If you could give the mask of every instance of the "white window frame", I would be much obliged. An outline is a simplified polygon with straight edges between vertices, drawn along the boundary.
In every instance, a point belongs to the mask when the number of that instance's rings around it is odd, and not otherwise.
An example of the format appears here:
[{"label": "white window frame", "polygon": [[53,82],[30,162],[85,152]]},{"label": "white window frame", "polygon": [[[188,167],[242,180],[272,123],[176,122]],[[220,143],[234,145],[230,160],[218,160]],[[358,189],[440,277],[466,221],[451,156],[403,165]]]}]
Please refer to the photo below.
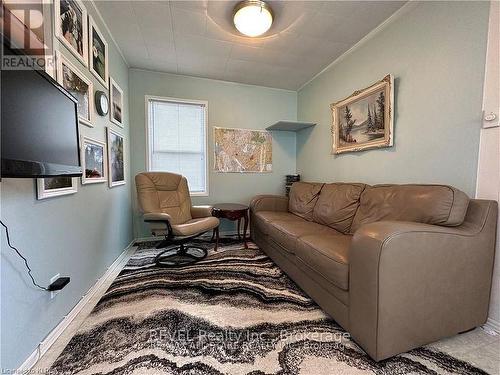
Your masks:
[{"label": "white window frame", "polygon": [[205,141],[205,148],[204,152],[205,162],[205,190],[202,192],[190,192],[190,196],[209,196],[209,171],[208,167],[209,163],[208,156],[208,101],[204,100],[198,100],[156,96],[146,95],[145,98],[145,122],[146,144],[146,171],[151,171],[151,164],[150,129],[150,111],[149,104],[153,101],[161,101],[165,102],[186,104],[201,105],[204,107],[204,119]]}]

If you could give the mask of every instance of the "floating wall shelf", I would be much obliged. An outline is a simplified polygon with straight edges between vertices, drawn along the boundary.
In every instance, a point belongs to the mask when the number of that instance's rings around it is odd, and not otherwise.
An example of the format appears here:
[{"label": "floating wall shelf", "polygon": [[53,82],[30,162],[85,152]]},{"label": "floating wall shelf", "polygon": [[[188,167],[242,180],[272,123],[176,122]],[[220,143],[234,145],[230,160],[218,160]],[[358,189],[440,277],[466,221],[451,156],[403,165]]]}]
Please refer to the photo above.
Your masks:
[{"label": "floating wall shelf", "polygon": [[287,121],[279,121],[274,124],[270,126],[266,127],[266,130],[281,131],[292,131],[296,132],[306,128],[312,127],[316,125],[316,123],[303,122]]}]

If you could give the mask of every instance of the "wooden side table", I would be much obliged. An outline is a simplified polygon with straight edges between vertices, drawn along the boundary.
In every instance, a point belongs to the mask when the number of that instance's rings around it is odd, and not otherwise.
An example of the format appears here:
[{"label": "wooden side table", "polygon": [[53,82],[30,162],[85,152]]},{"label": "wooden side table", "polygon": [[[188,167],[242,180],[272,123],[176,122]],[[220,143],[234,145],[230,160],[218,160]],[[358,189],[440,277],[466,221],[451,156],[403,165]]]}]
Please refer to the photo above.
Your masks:
[{"label": "wooden side table", "polygon": [[[243,218],[244,223],[243,230],[243,239],[245,248],[248,248],[246,237],[246,233],[248,228],[249,216],[249,208],[247,205],[232,203],[222,203],[220,204],[214,204],[212,211],[212,216],[216,217],[220,219],[227,219],[233,221],[237,221],[237,226],[238,240],[242,239],[240,235],[241,222]],[[213,233],[212,240],[215,236],[219,237],[218,228],[215,228]]]}]

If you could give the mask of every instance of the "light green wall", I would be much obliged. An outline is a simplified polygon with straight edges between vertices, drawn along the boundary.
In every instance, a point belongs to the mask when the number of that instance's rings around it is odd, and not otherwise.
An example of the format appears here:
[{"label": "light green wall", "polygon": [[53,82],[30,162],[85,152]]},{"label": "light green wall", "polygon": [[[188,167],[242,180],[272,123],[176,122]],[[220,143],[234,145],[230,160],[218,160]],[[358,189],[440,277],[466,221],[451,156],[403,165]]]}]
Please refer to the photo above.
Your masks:
[{"label": "light green wall", "polygon": [[[298,92],[298,119],[319,123],[314,129],[301,131],[297,137],[297,170],[305,180],[330,181],[359,181],[369,183],[442,183],[454,185],[472,196],[475,190],[485,56],[489,2],[423,2],[408,5],[395,17],[371,38],[356,48]],[[392,148],[345,154],[337,156],[330,155],[331,145],[330,129],[331,119],[329,104],[338,101],[382,78],[389,73],[395,75],[395,142]]]},{"label": "light green wall", "polygon": [[[79,181],[77,194],[41,200],[36,200],[36,185],[34,179],[2,179],[0,184],[1,194],[1,219],[9,226],[12,243],[28,258],[35,277],[40,284],[47,286],[51,277],[58,273],[71,277],[71,281],[54,299],[50,299],[50,293],[36,289],[31,284],[22,261],[7,245],[3,227],[1,232],[1,369],[17,369],[37,347],[41,342],[71,310],[132,240],[133,236],[132,225],[131,195],[132,183],[128,179],[126,185],[109,189],[107,183],[94,184],[82,186]],[[110,126],[124,135],[126,142],[126,175],[129,175],[129,153],[128,68],[96,14],[91,3],[85,2],[87,9],[108,41],[110,52],[110,74],[124,91],[124,129],[119,128],[109,122],[109,117],[101,117],[94,112],[94,129],[80,124],[80,133],[105,142],[105,127]],[[93,81],[94,89],[105,90],[88,70],[62,45],[58,48],[77,68]]]},{"label": "light green wall", "polygon": [[[193,197],[194,204],[211,204],[219,202],[235,202],[248,203],[256,193],[282,194],[284,190],[284,175],[296,172],[296,142],[295,133],[285,132],[273,132],[273,172],[244,174],[226,173],[217,173],[213,171],[213,126],[224,127],[258,129],[263,129],[279,120],[296,120],[297,92],[227,82],[131,69],[129,73],[131,126],[131,144],[133,155],[131,166],[132,179],[135,174],[145,170],[145,95],[204,100],[208,100],[208,115],[209,197]],[[135,209],[135,228],[137,236],[148,236],[149,232]],[[225,225],[223,229],[233,229]]]}]

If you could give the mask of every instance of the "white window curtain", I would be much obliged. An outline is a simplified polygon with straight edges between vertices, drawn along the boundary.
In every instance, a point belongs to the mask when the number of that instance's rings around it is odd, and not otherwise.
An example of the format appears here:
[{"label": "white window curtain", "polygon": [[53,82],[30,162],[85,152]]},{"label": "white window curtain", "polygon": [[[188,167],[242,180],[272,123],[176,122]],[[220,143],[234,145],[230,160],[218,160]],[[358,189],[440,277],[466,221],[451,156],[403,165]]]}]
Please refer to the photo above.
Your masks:
[{"label": "white window curtain", "polygon": [[171,100],[148,99],[149,112],[148,131],[149,171],[163,171],[181,174],[187,178],[191,194],[202,194],[207,193],[207,180],[206,123],[206,103]]}]

